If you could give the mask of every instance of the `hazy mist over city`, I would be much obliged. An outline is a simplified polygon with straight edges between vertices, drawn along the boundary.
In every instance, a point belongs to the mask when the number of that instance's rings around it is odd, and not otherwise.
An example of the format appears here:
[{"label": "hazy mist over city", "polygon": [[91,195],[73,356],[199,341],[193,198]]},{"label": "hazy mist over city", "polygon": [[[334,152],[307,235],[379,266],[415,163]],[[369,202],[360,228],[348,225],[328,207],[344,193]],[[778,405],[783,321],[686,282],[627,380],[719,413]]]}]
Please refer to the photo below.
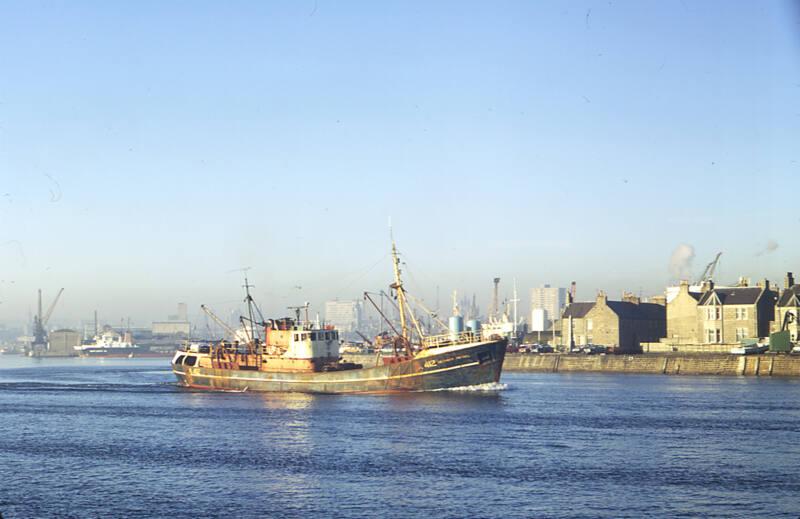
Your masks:
[{"label": "hazy mist over city", "polygon": [[800,270],[794,199],[800,185],[800,18],[795,2],[673,2],[483,3],[338,3],[313,0],[306,2],[166,3],[4,2],[0,12],[0,323],[26,323],[40,287],[46,303],[65,287],[53,324],[90,319],[95,308],[110,323],[129,317],[135,326],[168,316],[179,301],[188,303],[191,320],[204,302],[224,313],[241,302],[245,266],[259,303],[269,315],[288,315],[286,307],[309,301],[318,313],[327,299],[358,299],[364,290],[384,289],[391,281],[389,221],[401,253],[409,291],[422,297],[447,312],[452,289],[487,307],[494,277],[501,277],[501,296],[509,296],[515,278],[524,311],[532,286],[577,284],[578,299],[593,299],[598,289],[656,295],[679,277],[695,277],[722,250],[717,279],[734,282],[740,275],[781,281],[786,270]]}]

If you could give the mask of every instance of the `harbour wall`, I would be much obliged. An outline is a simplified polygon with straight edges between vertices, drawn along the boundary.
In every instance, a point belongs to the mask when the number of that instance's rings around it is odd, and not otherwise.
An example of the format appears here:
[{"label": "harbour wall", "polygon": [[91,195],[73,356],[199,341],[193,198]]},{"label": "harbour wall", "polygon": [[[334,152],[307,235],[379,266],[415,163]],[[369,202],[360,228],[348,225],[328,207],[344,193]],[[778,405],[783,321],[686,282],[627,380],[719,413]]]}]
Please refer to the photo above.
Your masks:
[{"label": "harbour wall", "polygon": [[[755,376],[800,377],[800,356],[776,355],[682,354],[594,355],[531,354],[506,354],[503,370],[507,372],[576,373],[580,372],[685,375]],[[346,355],[344,359],[362,364],[366,367],[375,365],[375,355]]]}]

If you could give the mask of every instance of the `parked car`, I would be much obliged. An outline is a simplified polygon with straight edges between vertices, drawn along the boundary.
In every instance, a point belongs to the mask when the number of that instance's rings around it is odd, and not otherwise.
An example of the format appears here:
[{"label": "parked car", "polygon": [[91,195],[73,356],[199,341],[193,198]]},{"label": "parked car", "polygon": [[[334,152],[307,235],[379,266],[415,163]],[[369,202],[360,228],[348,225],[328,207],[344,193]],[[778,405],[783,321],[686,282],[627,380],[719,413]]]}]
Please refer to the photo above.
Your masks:
[{"label": "parked car", "polygon": [[580,350],[585,354],[589,355],[594,354],[603,354],[607,352],[607,348],[605,346],[590,344],[588,344]]}]

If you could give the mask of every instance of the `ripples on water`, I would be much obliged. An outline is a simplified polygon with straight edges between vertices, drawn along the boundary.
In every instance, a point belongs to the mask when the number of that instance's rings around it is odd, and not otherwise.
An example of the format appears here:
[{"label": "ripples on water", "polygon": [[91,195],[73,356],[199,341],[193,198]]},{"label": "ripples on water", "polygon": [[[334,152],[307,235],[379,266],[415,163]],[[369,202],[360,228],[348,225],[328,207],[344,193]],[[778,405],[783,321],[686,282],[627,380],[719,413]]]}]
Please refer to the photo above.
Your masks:
[{"label": "ripples on water", "polygon": [[800,431],[800,384],[794,380],[613,375],[505,374],[502,384],[447,391],[388,396],[349,396],[195,392],[175,387],[165,359],[41,361],[0,356],[0,511],[6,519],[18,517],[437,517],[798,517],[800,482],[798,435]]}]

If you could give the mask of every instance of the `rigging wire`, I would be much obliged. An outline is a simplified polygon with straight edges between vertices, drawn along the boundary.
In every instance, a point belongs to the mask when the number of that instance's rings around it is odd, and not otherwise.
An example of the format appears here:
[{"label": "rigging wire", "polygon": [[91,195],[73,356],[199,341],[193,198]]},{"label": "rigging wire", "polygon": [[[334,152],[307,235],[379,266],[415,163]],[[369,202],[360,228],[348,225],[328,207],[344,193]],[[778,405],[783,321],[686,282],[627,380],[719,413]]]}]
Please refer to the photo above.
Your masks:
[{"label": "rigging wire", "polygon": [[336,289],[333,293],[337,294],[349,288],[353,285],[358,281],[362,279],[389,256],[389,253],[387,253],[382,256],[376,261],[368,267],[360,269],[344,276],[345,280],[349,276],[354,274],[358,274],[357,276],[343,285]]}]

